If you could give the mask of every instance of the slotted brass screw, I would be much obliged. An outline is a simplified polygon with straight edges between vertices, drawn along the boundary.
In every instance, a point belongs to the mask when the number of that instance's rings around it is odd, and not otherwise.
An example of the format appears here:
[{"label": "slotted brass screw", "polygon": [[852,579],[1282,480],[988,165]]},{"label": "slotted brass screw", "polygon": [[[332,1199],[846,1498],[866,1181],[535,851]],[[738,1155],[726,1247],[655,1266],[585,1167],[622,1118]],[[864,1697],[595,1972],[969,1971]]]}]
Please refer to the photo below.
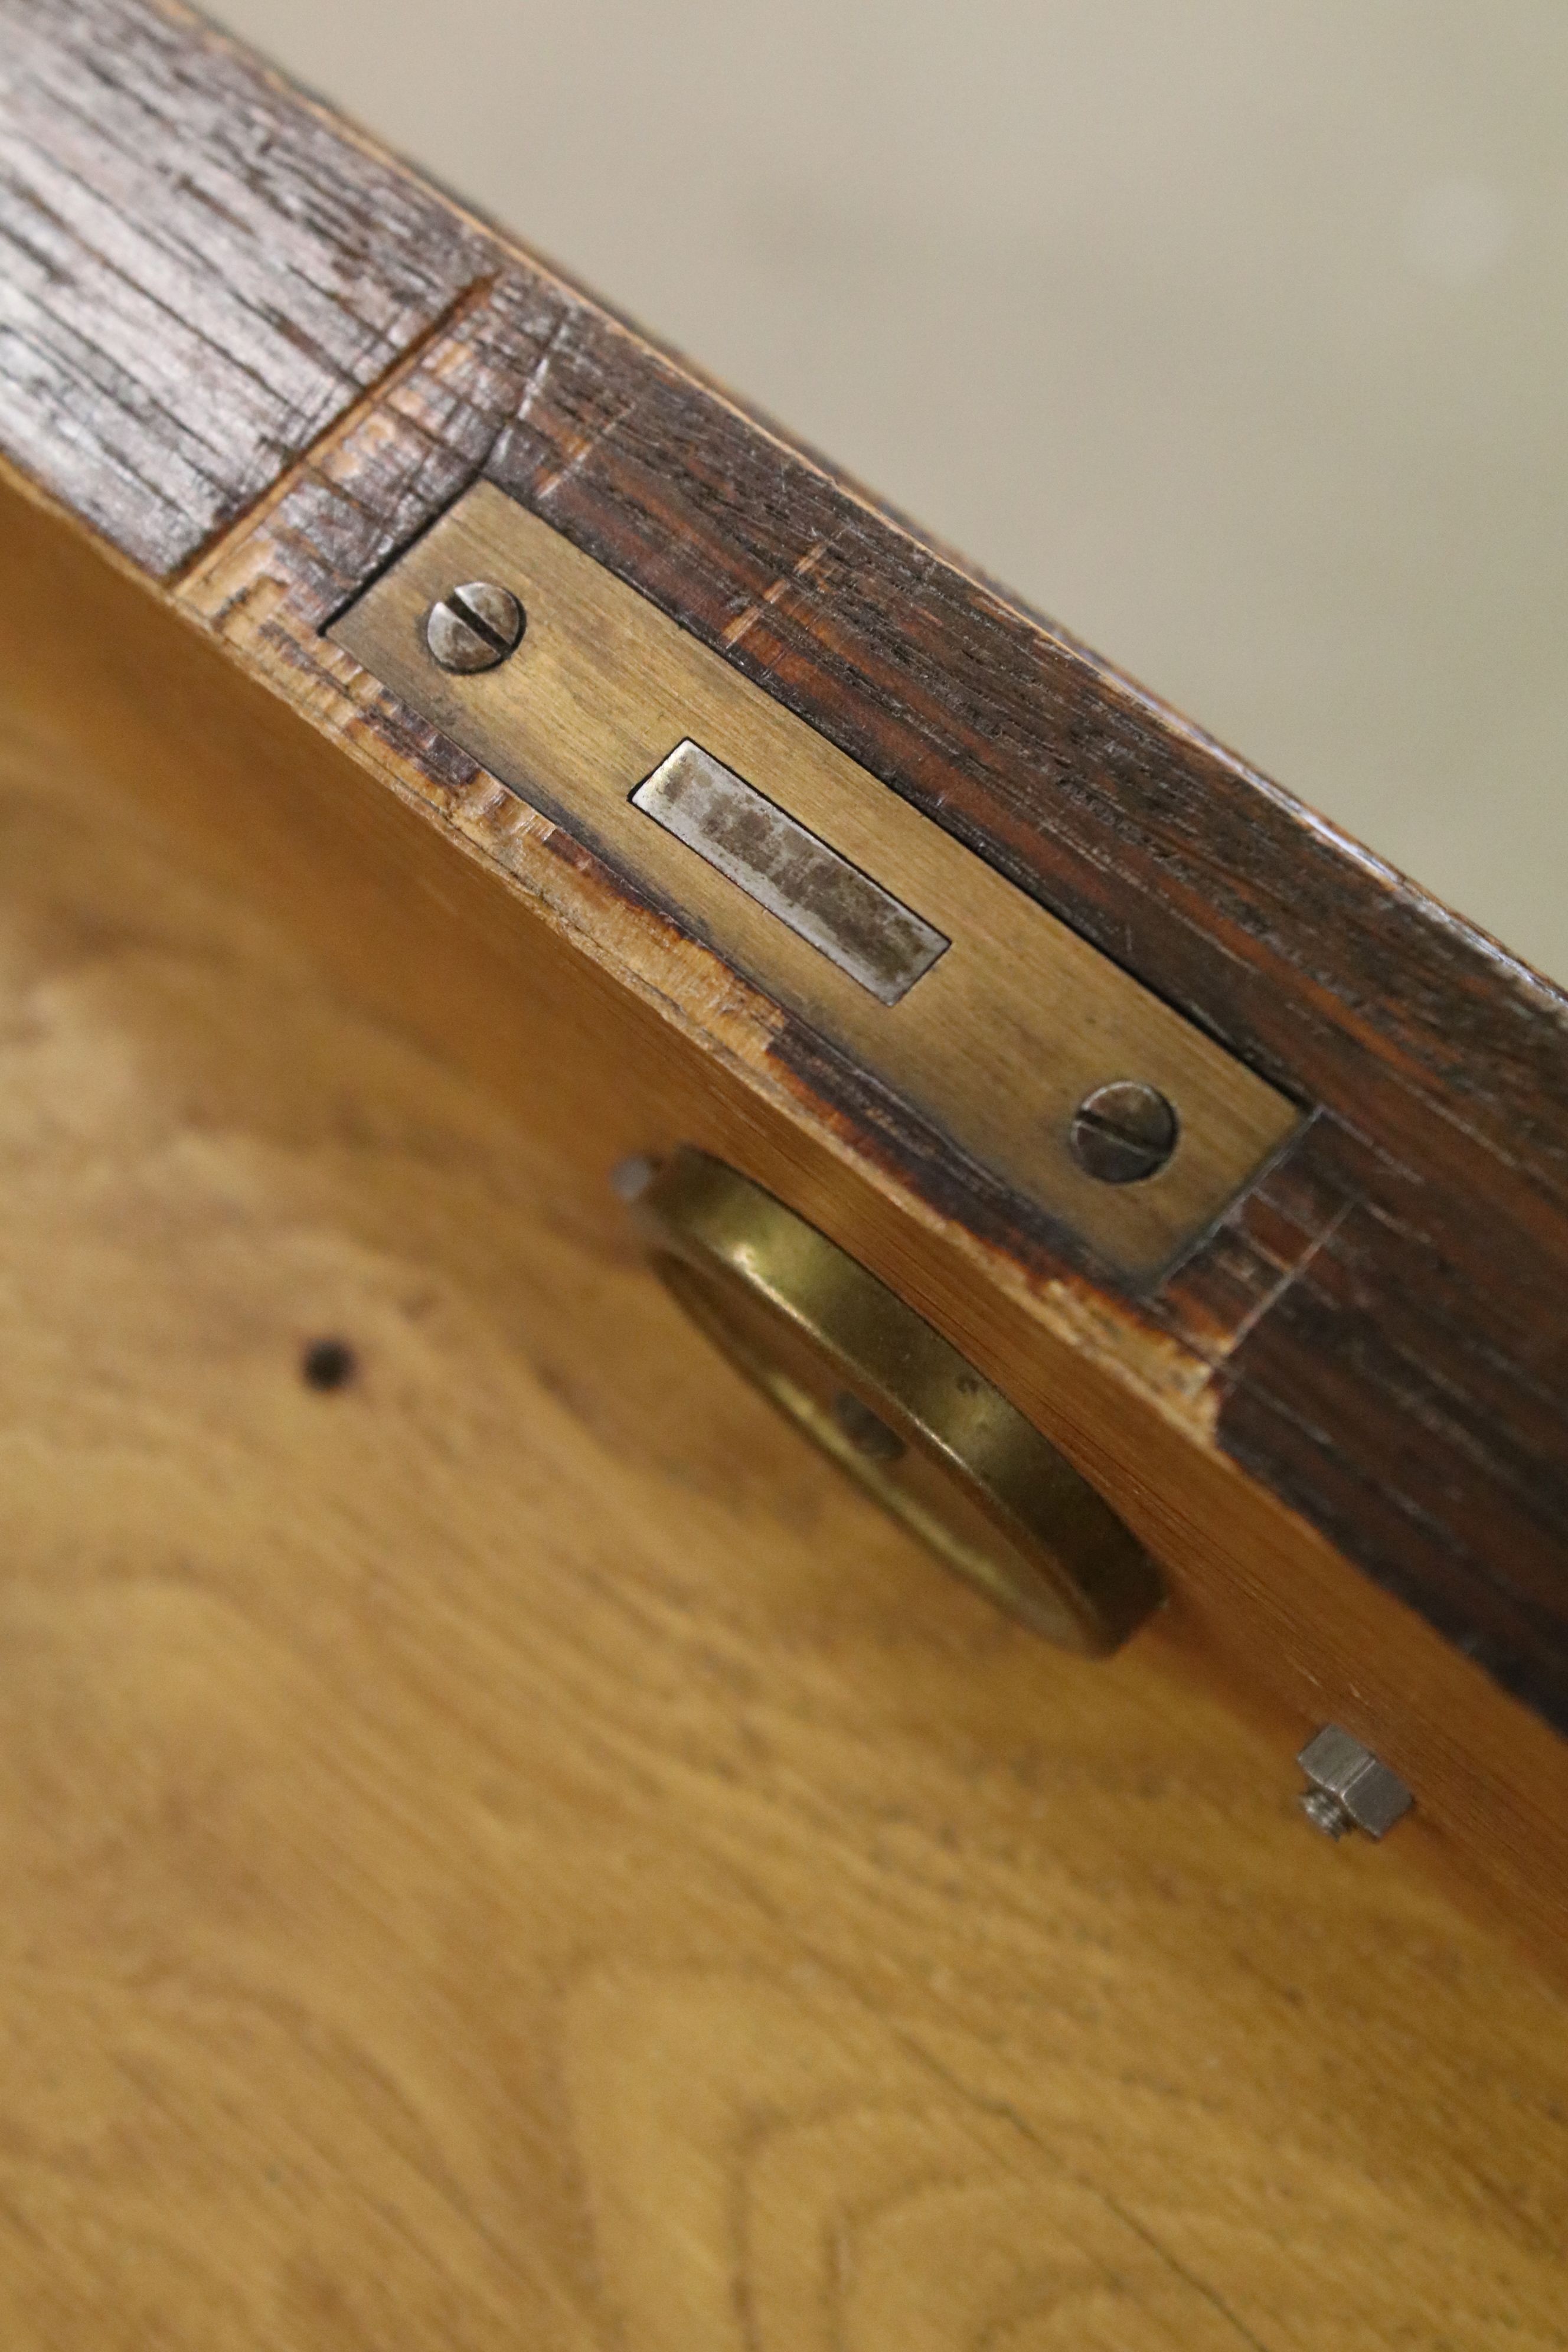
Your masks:
[{"label": "slotted brass screw", "polygon": [[1173,1107],[1158,1090],[1145,1082],[1125,1080],[1110,1083],[1095,1090],[1079,1104],[1071,1124],[1068,1141],[1075,1159],[1089,1175],[1102,1182],[1120,1185],[1144,1181],[1165,1166],[1174,1150],[1180,1126]]},{"label": "slotted brass screw", "polygon": [[426,625],[426,644],[434,659],[444,671],[469,674],[493,668],[508,658],[521,642],[527,624],[523,607],[510,591],[491,582],[474,582],[455,587],[430,607]]}]

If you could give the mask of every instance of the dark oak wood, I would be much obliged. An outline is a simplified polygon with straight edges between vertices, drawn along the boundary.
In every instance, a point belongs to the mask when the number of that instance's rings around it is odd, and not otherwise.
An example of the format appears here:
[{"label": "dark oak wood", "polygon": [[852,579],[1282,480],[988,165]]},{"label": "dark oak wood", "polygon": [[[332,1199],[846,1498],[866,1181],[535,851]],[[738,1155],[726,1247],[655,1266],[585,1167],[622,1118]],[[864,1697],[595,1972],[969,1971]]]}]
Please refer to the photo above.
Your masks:
[{"label": "dark oak wood", "polygon": [[[192,19],[121,0],[52,8],[5,0],[4,277],[9,324],[0,352],[0,446],[136,565],[168,578],[285,478],[268,542],[290,613],[265,639],[297,672],[313,663],[310,635],[480,472],[564,531],[1313,1113],[1293,1150],[1158,1290],[1116,1307],[1206,1370],[1218,1399],[1217,1441],[1238,1465],[1548,1722],[1568,1731],[1568,1008],[1560,993],[1093,657],[407,173],[331,124]],[[1063,1269],[1110,1297],[1115,1287],[1061,1233],[984,1181],[905,1110],[786,1021],[773,1049],[804,1091],[915,1192],[1043,1278]],[[454,793],[473,781],[472,765],[389,698],[367,698],[363,720]]]},{"label": "dark oak wood", "polygon": [[487,241],[408,174],[378,160],[187,12],[113,0],[60,6],[48,0],[5,0],[0,6],[0,399],[8,452],[142,567],[166,577],[261,491],[357,391],[374,382],[486,267]]}]

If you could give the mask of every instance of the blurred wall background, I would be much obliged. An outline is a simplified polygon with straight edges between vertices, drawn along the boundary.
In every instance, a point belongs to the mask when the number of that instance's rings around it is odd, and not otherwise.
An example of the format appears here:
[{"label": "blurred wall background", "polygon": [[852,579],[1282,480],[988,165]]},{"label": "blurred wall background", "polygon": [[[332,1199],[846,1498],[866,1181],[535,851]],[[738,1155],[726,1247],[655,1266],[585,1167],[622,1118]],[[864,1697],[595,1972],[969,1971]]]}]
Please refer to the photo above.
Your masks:
[{"label": "blurred wall background", "polygon": [[709,0],[217,0],[219,18],[1060,620],[1555,977],[1568,982],[1568,7],[1547,0],[777,0],[770,9]]}]

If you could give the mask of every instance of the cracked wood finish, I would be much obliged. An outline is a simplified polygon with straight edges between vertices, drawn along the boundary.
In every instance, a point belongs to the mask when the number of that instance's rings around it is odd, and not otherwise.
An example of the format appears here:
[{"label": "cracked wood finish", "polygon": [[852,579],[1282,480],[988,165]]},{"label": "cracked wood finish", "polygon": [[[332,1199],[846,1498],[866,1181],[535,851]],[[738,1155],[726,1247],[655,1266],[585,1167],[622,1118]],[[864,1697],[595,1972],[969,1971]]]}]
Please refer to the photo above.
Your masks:
[{"label": "cracked wood finish", "polygon": [[[1382,1850],[1328,1847],[1294,1816],[1291,1723],[1239,1717],[1164,1622],[1107,1666],[1058,1657],[935,1568],[795,1442],[687,1328],[583,1182],[542,1052],[521,1121],[409,1034],[342,995],[295,940],[184,864],[186,845],[87,761],[58,698],[36,729],[0,710],[0,1483],[7,1533],[0,1565],[0,2342],[19,2352],[1565,2352],[1568,2329],[1568,2011],[1490,1923],[1455,1908],[1403,1834]],[[304,1351],[325,1336],[353,1348],[354,1377],[329,1394],[300,1379]]]}]

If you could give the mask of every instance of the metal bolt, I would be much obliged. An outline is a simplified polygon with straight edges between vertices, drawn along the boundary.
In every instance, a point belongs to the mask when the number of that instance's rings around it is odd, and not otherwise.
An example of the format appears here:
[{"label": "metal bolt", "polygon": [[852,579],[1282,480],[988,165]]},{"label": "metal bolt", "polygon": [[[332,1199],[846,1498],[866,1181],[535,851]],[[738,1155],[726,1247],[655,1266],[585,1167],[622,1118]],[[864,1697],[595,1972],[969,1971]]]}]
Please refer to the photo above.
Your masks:
[{"label": "metal bolt", "polygon": [[1325,1790],[1314,1790],[1301,1795],[1299,1801],[1302,1811],[1316,1829],[1336,1842],[1356,1826],[1353,1818],[1340,1799]]},{"label": "metal bolt", "polygon": [[527,617],[518,599],[508,590],[489,582],[473,582],[454,588],[430,608],[426,625],[426,643],[433,658],[443,670],[467,674],[483,671],[500,665],[513,652],[523,635]]},{"label": "metal bolt", "polygon": [[1402,1780],[1360,1741],[1335,1725],[1320,1730],[1302,1750],[1297,1761],[1314,1786],[1299,1799],[1302,1811],[1317,1829],[1336,1841],[1354,1828],[1378,1840],[1410,1809],[1415,1800]]},{"label": "metal bolt", "polygon": [[1180,1126],[1173,1108],[1159,1091],[1145,1082],[1122,1080],[1104,1085],[1087,1097],[1075,1112],[1068,1136],[1073,1155],[1088,1174],[1103,1183],[1126,1184],[1146,1180],[1166,1166],[1175,1148]]}]

